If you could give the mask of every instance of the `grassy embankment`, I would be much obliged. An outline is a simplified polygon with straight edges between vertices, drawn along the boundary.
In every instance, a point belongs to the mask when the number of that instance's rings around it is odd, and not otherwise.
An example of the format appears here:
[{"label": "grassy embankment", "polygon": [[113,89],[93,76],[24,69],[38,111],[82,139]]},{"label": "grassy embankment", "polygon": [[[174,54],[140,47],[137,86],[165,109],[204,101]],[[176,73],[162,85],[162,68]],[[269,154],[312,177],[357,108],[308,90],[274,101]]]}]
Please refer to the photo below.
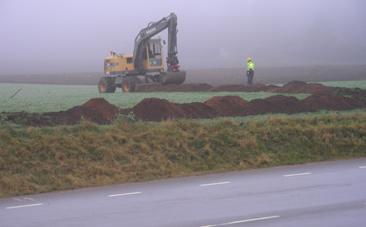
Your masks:
[{"label": "grassy embankment", "polygon": [[366,156],[366,113],[361,111],[344,115],[330,114],[322,116],[314,115],[297,117],[271,116],[260,119],[241,118],[237,120],[217,119],[210,121],[186,120],[161,122],[163,123],[126,122],[120,119],[110,126],[100,126],[87,122],[74,126],[38,128],[15,126],[4,124],[0,127],[0,196],[7,196],[108,184],[156,179],[177,176],[193,175],[205,173],[265,167],[288,164]]}]

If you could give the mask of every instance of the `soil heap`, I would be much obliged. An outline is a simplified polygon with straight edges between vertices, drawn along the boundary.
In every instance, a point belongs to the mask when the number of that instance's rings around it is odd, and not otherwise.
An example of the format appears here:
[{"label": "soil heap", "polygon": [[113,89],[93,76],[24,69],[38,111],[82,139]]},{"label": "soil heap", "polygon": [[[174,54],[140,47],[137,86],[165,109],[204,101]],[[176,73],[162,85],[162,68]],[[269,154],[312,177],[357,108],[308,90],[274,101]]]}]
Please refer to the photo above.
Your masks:
[{"label": "soil heap", "polygon": [[217,114],[215,110],[209,106],[203,103],[196,102],[192,103],[178,104],[169,102],[168,100],[155,98],[148,98],[143,100],[131,109],[135,117],[138,119],[150,121],[157,121],[174,119],[181,118],[209,118],[217,116]]},{"label": "soil heap", "polygon": [[220,116],[239,116],[244,114],[244,110],[248,104],[249,103],[240,97],[236,96],[215,96],[204,102],[207,106],[209,106],[215,110],[218,114]]},{"label": "soil heap", "polygon": [[109,123],[114,120],[117,116],[119,112],[119,108],[113,105],[108,102],[103,98],[94,98],[79,106],[76,106],[63,112],[54,113],[55,117],[65,124],[74,124],[78,122],[83,118],[89,121],[101,124],[105,124]]},{"label": "soil heap", "polygon": [[269,113],[289,113],[287,114],[302,112],[306,111],[306,107],[305,109],[301,104],[301,101],[294,97],[288,96],[279,95],[275,95],[264,99],[257,99],[250,101],[246,108],[244,110],[244,115],[253,115]]},{"label": "soil heap", "polygon": [[277,87],[268,88],[267,91],[269,91],[277,93],[311,93],[309,94],[330,93],[333,89],[333,88],[325,86],[321,84],[315,83],[308,83],[301,81],[292,81],[288,83],[281,87]]},{"label": "soil heap", "polygon": [[306,110],[310,111],[325,110],[342,110],[353,109],[357,108],[364,107],[366,106],[363,103],[356,99],[351,97],[338,96],[331,94],[315,94],[306,98],[302,101],[302,105],[304,106]]},{"label": "soil heap", "polygon": [[185,115],[184,111],[175,104],[168,101],[169,100],[154,98],[147,98],[145,99],[144,99],[132,108],[131,110],[137,119],[140,119],[150,121],[158,121],[171,119],[180,118],[184,117]]},{"label": "soil heap", "polygon": [[[316,83],[308,83],[300,81],[292,81],[282,86],[270,85],[261,84],[261,83],[250,85],[237,84],[233,84],[221,85],[216,87],[212,87],[211,85],[203,83],[199,84],[185,84],[177,85],[171,84],[172,85],[149,84],[142,84],[137,86],[137,92],[182,92],[203,91],[207,91],[216,92],[220,91],[243,92],[256,92],[263,91],[279,93],[302,93],[317,94],[321,93],[323,94],[333,92],[336,88],[324,86],[324,85]],[[347,90],[346,88],[342,90]]]},{"label": "soil heap", "polygon": [[82,118],[89,121],[100,124],[107,124],[112,122],[116,118],[120,111],[119,108],[111,104],[102,98],[94,98],[79,106],[74,107],[65,111],[56,112],[38,113],[17,112],[13,113],[4,113],[5,120],[16,123],[29,126],[39,126],[62,125],[70,125],[79,123]]},{"label": "soil heap", "polygon": [[218,91],[227,91],[236,92],[234,91],[241,92],[252,92],[265,91],[267,90],[267,86],[264,84],[243,85],[238,84],[235,84],[231,85],[223,85],[216,87],[213,88],[209,91],[217,92]]}]

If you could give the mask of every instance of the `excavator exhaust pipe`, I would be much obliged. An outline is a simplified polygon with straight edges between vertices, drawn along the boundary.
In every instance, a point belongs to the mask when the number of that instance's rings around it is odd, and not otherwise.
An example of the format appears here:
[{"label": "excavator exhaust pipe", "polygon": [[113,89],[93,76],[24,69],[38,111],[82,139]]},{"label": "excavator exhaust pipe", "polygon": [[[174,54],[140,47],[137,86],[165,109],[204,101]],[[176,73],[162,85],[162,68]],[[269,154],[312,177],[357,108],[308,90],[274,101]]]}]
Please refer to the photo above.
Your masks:
[{"label": "excavator exhaust pipe", "polygon": [[161,84],[165,85],[170,84],[177,84],[177,85],[181,84],[185,81],[186,75],[186,71],[180,71],[178,72],[162,72],[160,76],[161,78]]}]

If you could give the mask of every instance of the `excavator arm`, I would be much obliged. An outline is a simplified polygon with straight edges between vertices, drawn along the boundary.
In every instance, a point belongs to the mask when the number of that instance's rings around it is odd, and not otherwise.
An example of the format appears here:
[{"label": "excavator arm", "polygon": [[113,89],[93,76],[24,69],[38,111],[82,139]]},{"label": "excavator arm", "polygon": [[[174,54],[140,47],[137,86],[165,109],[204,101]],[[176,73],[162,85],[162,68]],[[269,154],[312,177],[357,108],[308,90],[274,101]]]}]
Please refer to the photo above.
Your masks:
[{"label": "excavator arm", "polygon": [[167,72],[179,72],[179,63],[177,55],[177,17],[173,12],[167,17],[165,17],[158,21],[149,23],[147,27],[142,29],[138,34],[135,39],[135,44],[134,48],[133,61],[136,72],[143,74],[145,72],[143,64],[144,56],[144,51],[146,46],[147,40],[166,29],[168,29],[168,43],[167,66]]}]

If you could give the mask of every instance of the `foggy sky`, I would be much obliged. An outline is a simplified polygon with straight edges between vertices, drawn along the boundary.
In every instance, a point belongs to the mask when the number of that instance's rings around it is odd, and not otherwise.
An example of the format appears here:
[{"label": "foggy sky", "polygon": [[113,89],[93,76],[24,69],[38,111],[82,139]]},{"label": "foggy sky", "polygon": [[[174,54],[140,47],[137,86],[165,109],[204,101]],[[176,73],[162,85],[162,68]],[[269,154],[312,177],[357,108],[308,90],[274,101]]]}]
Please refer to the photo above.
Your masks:
[{"label": "foggy sky", "polygon": [[[121,53],[133,53],[133,40],[137,33],[151,21],[156,21],[174,11],[178,17],[178,54],[182,68],[189,69],[233,67],[243,67],[246,56],[252,56],[258,66],[320,65],[329,64],[366,64],[366,1],[362,0],[190,0],[94,0],[0,0],[0,74],[39,73],[99,72],[103,70],[103,58],[112,50]],[[160,35],[165,40],[166,31]]]}]

